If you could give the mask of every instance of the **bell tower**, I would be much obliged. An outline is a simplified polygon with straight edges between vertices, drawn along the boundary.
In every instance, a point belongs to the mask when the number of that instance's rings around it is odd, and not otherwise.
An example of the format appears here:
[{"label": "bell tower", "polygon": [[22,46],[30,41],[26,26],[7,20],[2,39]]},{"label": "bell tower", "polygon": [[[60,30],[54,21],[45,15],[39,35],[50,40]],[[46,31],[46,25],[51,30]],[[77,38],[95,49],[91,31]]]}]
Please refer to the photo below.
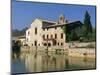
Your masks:
[{"label": "bell tower", "polygon": [[58,24],[62,24],[66,22],[65,19],[65,17],[62,13],[59,17]]}]

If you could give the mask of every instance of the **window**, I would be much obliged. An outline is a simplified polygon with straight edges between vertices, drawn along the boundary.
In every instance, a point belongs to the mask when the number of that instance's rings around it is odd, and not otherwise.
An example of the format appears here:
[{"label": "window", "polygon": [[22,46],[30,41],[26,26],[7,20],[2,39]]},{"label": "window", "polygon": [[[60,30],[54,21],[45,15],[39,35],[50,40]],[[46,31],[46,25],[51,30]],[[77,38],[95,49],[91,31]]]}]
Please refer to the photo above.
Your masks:
[{"label": "window", "polygon": [[35,46],[37,46],[37,41],[34,42]]},{"label": "window", "polygon": [[63,43],[61,43],[61,46],[63,46]]},{"label": "window", "polygon": [[53,46],[54,46],[58,43],[57,42],[55,39],[53,42]]},{"label": "window", "polygon": [[40,44],[37,45],[40,46]]},{"label": "window", "polygon": [[63,33],[61,33],[61,40],[63,37]]},{"label": "window", "polygon": [[53,39],[53,35],[51,35],[51,39]]},{"label": "window", "polygon": [[35,34],[37,34],[37,28],[35,28]]},{"label": "window", "polygon": [[60,20],[63,20],[63,17],[60,17]]},{"label": "window", "polygon": [[48,35],[47,33],[47,40],[49,36]]},{"label": "window", "polygon": [[30,31],[28,31],[28,36],[30,33]]},{"label": "window", "polygon": [[48,46],[51,46],[51,43],[48,43]]},{"label": "window", "polygon": [[45,39],[45,35],[43,35],[43,39]]},{"label": "window", "polygon": [[47,43],[44,43],[44,46],[47,46]]},{"label": "window", "polygon": [[55,39],[57,39],[57,34],[55,34]]},{"label": "window", "polygon": [[59,43],[58,41],[58,45],[59,47]]}]

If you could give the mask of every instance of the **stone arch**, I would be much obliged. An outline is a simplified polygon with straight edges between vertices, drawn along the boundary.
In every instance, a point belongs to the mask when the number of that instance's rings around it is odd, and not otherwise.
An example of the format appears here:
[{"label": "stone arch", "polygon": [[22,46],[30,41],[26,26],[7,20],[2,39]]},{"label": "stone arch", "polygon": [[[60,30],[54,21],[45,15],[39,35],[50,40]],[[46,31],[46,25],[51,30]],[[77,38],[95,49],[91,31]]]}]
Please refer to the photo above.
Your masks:
[{"label": "stone arch", "polygon": [[51,46],[51,43],[48,43],[48,46]]},{"label": "stone arch", "polygon": [[47,46],[47,43],[44,43],[44,46]]}]

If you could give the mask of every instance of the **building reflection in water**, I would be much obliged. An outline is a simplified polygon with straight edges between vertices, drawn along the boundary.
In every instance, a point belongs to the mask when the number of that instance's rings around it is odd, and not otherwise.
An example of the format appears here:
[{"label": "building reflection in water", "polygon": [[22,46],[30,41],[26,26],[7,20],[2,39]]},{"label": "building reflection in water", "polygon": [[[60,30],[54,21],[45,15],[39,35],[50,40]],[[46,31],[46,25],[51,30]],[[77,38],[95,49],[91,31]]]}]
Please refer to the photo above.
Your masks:
[{"label": "building reflection in water", "polygon": [[21,56],[21,60],[24,60],[26,69],[28,72],[43,72],[52,71],[67,70],[83,69],[91,69],[95,68],[95,60],[91,59],[87,60],[86,58],[84,61],[84,58],[79,58],[69,57],[66,55],[56,55],[58,54],[53,55],[39,54],[36,55],[32,54],[25,54]]}]

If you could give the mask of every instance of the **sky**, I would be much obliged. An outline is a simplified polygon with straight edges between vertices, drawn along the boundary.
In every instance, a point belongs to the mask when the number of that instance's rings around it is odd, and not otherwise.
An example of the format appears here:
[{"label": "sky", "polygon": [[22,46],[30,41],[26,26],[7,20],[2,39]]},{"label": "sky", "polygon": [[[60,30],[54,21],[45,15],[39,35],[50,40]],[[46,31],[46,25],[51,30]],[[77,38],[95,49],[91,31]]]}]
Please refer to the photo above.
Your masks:
[{"label": "sky", "polygon": [[12,28],[14,29],[18,29],[20,30],[26,27],[30,27],[31,24],[34,19],[39,18],[48,20],[57,21],[60,15],[63,14],[64,14],[66,19],[70,21],[75,21],[80,20],[83,24],[85,12],[88,11],[89,15],[90,13],[91,18],[91,22],[93,27],[95,27],[96,23],[96,7],[94,6],[83,5],[79,5],[63,4],[52,3],[47,3],[31,2],[23,2],[12,0]]}]

